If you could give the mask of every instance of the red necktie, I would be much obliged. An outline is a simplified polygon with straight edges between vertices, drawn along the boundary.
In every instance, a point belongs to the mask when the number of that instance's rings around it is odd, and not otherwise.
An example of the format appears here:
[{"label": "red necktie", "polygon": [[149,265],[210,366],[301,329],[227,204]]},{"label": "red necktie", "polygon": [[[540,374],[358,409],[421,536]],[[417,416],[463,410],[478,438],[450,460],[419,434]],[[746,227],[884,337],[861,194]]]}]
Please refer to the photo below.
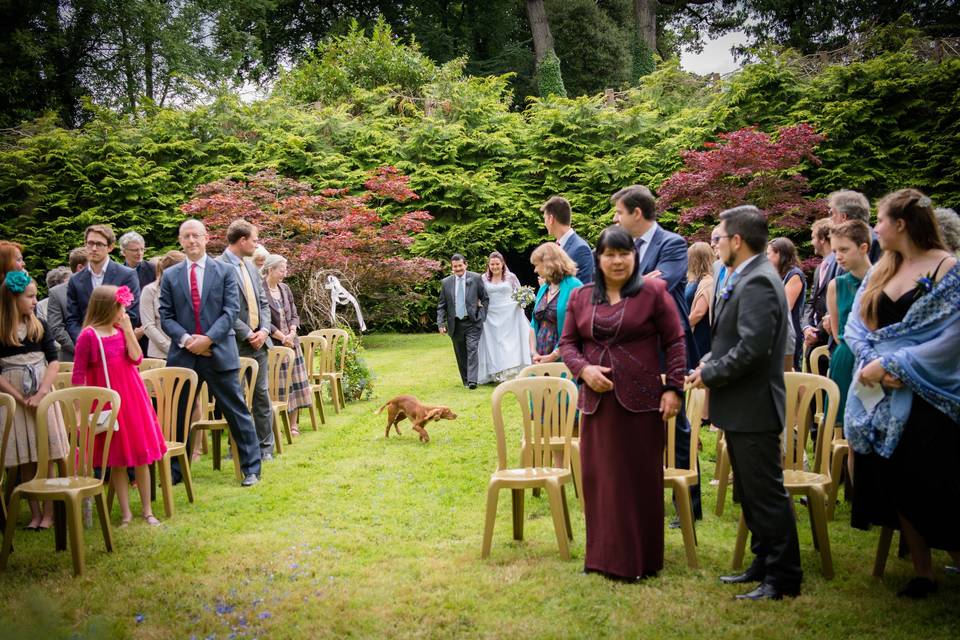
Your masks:
[{"label": "red necktie", "polygon": [[196,271],[198,264],[194,262],[191,266],[190,277],[191,299],[195,316],[195,335],[202,335],[202,331],[200,321],[200,296],[197,279]]}]

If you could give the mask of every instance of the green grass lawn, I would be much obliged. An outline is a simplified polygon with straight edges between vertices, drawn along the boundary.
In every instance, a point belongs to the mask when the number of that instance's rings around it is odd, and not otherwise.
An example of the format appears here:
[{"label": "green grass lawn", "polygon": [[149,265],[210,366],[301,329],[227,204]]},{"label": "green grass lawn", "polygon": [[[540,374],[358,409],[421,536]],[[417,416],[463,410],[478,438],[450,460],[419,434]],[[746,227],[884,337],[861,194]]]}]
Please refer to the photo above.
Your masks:
[{"label": "green grass lawn", "polygon": [[[486,485],[495,464],[495,441],[490,419],[491,386],[469,391],[460,387],[449,339],[438,335],[384,336],[366,338],[367,358],[378,379],[375,399],[351,404],[339,416],[327,405],[327,424],[314,434],[301,419],[302,436],[280,457],[264,466],[263,482],[249,490],[237,486],[229,463],[214,473],[207,457],[193,467],[198,501],[189,505],[182,487],[176,487],[176,516],[155,529],[138,520],[126,530],[115,529],[115,553],[105,553],[98,528],[86,531],[87,573],[73,579],[69,553],[53,553],[53,534],[18,531],[7,572],[0,575],[0,637],[268,638],[363,637],[496,637],[789,638],[793,637],[956,638],[960,633],[960,577],[944,576],[940,594],[925,602],[901,602],[893,593],[912,575],[909,562],[892,558],[882,582],[870,576],[877,535],[849,528],[849,507],[841,504],[830,530],[836,579],[822,580],[804,508],[799,531],[805,575],[802,597],[777,603],[734,603],[737,588],[720,585],[716,576],[729,570],[739,509],[729,503],[722,519],[713,515],[713,434],[704,434],[704,521],[698,525],[700,571],[687,570],[679,531],[667,529],[665,567],[660,576],[637,585],[614,584],[594,575],[581,575],[585,530],[578,502],[569,494],[574,533],[571,562],[559,560],[546,498],[528,498],[525,541],[512,542],[509,493],[502,493],[490,560],[479,559]],[[426,402],[450,405],[460,418],[430,425],[431,443],[422,445],[403,422],[403,436],[384,439],[384,416],[373,413],[388,397],[409,392]],[[937,552],[934,563],[942,567],[948,556]]]}]

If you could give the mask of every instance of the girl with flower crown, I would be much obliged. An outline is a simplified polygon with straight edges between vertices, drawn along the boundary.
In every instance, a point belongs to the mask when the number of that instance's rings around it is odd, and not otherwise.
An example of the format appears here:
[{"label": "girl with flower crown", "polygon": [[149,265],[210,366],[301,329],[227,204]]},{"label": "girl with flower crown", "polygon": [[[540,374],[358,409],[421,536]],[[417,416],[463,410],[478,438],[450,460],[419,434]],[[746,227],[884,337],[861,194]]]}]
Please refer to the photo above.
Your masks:
[{"label": "girl with flower crown", "polygon": [[[58,371],[57,346],[45,323],[33,314],[38,301],[36,284],[25,271],[7,271],[0,287],[0,390],[13,396],[16,401],[16,410],[3,464],[15,475],[14,467],[20,466],[21,481],[27,481],[35,477],[38,458],[36,438],[36,408],[44,396],[51,391]],[[63,459],[67,454],[69,446],[62,417],[52,408],[48,421],[49,460]],[[30,501],[31,519],[26,528],[30,530],[48,529],[53,523],[53,504],[49,501],[42,506],[36,501]],[[47,474],[52,474],[52,465]]]},{"label": "girl with flower crown", "polygon": [[[133,295],[129,288],[104,285],[94,289],[89,300],[83,329],[77,338],[72,381],[74,385],[109,387],[120,395],[121,401],[118,417],[118,427],[112,438],[107,460],[111,471],[111,481],[121,508],[121,527],[133,520],[129,502],[127,468],[133,466],[141,499],[143,519],[152,526],[161,524],[151,511],[148,465],[161,459],[166,451],[166,445],[156,414],[137,367],[143,356],[126,309],[133,301]],[[101,433],[95,443],[95,459],[100,459],[104,437]]]}]

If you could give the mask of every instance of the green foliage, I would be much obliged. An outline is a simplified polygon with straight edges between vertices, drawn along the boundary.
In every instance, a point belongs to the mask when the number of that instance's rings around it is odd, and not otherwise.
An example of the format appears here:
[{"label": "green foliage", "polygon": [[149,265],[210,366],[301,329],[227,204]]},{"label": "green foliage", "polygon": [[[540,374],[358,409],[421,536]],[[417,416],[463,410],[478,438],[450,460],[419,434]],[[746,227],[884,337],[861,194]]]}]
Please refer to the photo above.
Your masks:
[{"label": "green foliage", "polygon": [[[546,3],[554,40],[555,52],[560,60],[565,93],[554,92],[558,95],[582,96],[602,92],[606,87],[620,88],[636,80],[638,76],[633,77],[630,48],[633,38],[632,17],[620,25],[593,0],[560,0]],[[549,95],[540,90],[541,98]]]},{"label": "green foliage", "polygon": [[537,70],[539,94],[543,98],[548,98],[552,96],[567,97],[566,90],[564,86],[559,59],[553,51],[550,51],[539,64]]},{"label": "green foliage", "polygon": [[340,327],[348,332],[349,336],[345,357],[344,374],[343,379],[345,399],[349,402],[364,399],[369,399],[373,396],[376,377],[370,368],[363,354],[365,350],[360,336],[355,333],[349,325],[340,325]]},{"label": "green foliage", "polygon": [[631,79],[635,81],[655,71],[656,67],[656,63],[653,52],[640,37],[635,35],[631,48],[632,56],[632,72]]}]

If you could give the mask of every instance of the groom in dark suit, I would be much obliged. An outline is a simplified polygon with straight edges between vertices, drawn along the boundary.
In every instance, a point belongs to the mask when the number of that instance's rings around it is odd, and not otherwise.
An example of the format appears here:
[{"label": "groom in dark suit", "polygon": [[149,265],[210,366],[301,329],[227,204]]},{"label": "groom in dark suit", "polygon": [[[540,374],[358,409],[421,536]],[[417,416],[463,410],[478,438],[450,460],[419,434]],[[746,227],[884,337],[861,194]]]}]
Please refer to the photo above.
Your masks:
[{"label": "groom in dark suit", "polygon": [[207,234],[204,225],[196,220],[187,220],[180,226],[179,241],[188,259],[167,269],[161,280],[159,311],[162,329],[171,339],[167,360],[168,365],[192,369],[208,387],[228,424],[238,451],[243,475],[242,486],[250,486],[260,481],[261,451],[253,420],[242,395],[239,379],[239,356],[235,337],[234,324],[240,310],[239,291],[234,268],[206,255]]},{"label": "groom in dark suit", "polygon": [[783,484],[780,438],[785,422],[785,387],[783,369],[788,317],[782,279],[764,255],[768,234],[766,216],[754,206],[746,205],[723,211],[717,234],[720,257],[731,272],[723,288],[719,291],[712,330],[711,357],[687,378],[689,385],[710,388],[710,415],[713,422],[724,431],[734,473],[734,489],[740,500],[743,516],[752,535],[751,548],[756,558],[744,574],[720,577],[727,584],[760,582],[759,587],[736,598],[750,600],[775,599],[799,594],[802,575],[796,525],[790,497]]},{"label": "groom in dark suit", "polygon": [[478,364],[478,347],[488,307],[488,296],[481,277],[478,273],[467,271],[466,261],[461,254],[454,254],[451,258],[451,266],[452,274],[442,280],[437,315],[437,324],[440,333],[451,337],[463,385],[474,390],[477,386]]}]

